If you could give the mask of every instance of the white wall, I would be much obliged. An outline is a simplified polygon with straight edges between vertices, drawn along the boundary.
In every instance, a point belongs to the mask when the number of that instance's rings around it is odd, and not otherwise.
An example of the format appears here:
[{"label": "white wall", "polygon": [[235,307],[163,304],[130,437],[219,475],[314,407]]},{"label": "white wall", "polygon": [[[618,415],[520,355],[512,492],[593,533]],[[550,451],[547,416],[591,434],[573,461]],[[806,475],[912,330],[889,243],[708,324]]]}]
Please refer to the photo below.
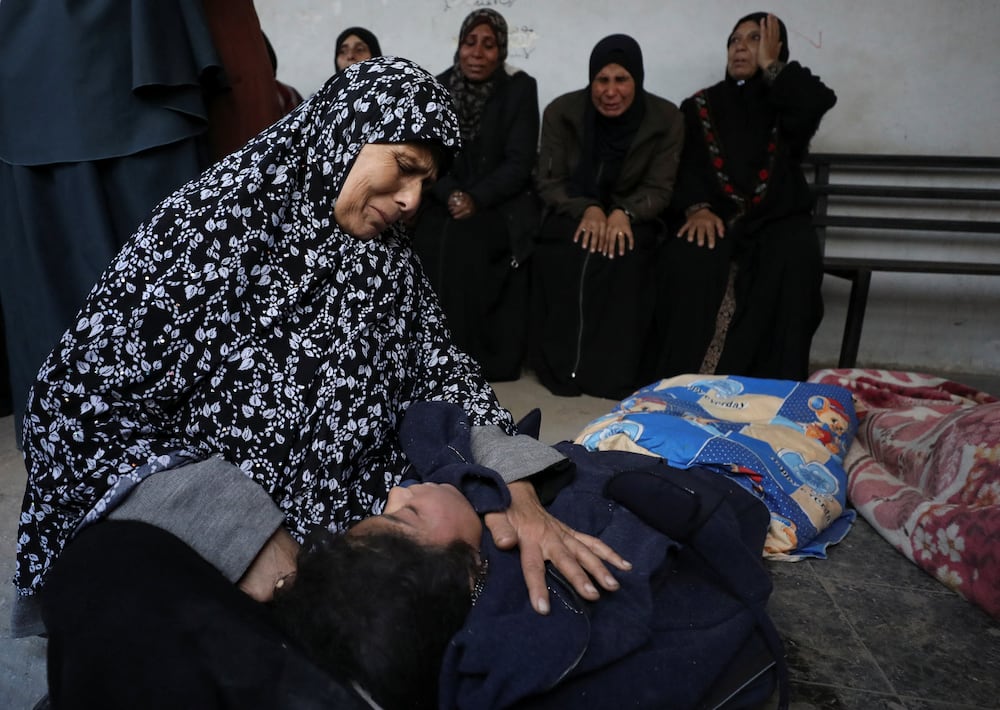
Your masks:
[{"label": "white wall", "polygon": [[[541,106],[560,94],[586,85],[587,61],[594,43],[607,34],[623,32],[633,35],[643,47],[647,89],[676,102],[723,76],[726,39],[737,17],[755,10],[774,10],[788,25],[791,56],[807,65],[838,93],[838,105],[827,115],[812,145],[816,151],[1000,155],[1000,0],[774,0],[766,4],[751,0],[303,0],[256,0],[258,15],[279,56],[279,77],[307,94],[318,89],[333,71],[334,39],[345,26],[361,25],[375,32],[384,52],[410,57],[436,74],[451,65],[461,20],[475,7],[492,6],[504,15],[512,31],[509,60],[538,79]],[[876,274],[873,281],[859,364],[940,372],[957,371],[1000,374],[1000,319],[992,314],[1000,304],[1000,278]],[[830,277],[824,287],[828,312],[814,345],[814,361],[827,364],[837,360],[847,287]],[[1000,239],[994,247],[975,247],[983,260],[1000,261]]]}]

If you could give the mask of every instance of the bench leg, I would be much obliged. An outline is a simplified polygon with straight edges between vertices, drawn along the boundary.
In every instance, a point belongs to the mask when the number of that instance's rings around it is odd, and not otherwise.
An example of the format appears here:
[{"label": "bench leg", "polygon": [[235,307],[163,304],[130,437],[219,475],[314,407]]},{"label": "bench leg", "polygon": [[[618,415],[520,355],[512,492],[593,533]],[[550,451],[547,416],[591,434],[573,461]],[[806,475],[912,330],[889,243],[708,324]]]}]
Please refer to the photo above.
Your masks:
[{"label": "bench leg", "polygon": [[856,364],[871,279],[871,271],[867,269],[860,269],[853,274],[851,279],[852,283],[842,344],[838,366],[842,368],[853,368]]}]

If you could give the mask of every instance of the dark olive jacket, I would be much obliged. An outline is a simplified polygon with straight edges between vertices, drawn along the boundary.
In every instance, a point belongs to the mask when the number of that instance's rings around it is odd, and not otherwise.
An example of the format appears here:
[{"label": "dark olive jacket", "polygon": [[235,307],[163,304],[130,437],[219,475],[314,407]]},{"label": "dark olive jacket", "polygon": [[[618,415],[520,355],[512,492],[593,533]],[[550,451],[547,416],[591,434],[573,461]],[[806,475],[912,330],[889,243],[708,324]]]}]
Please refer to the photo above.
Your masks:
[{"label": "dark olive jacket", "polygon": [[646,221],[656,218],[670,203],[684,135],[684,123],[682,115],[674,104],[649,92],[645,93],[646,108],[644,116],[623,163],[610,205],[600,205],[595,198],[571,195],[570,181],[581,155],[585,129],[584,120],[586,103],[589,99],[589,88],[562,95],[549,104],[543,115],[537,182],[538,192],[546,206],[560,214],[579,219],[588,206],[623,207],[632,213],[637,221]]}]

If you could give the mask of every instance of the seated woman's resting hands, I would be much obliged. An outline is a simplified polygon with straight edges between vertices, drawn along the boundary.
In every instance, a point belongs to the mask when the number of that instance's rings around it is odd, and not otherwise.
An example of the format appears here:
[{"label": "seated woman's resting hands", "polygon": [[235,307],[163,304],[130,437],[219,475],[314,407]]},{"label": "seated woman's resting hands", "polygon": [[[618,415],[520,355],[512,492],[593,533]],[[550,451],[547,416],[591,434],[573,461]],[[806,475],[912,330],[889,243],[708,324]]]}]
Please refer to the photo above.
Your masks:
[{"label": "seated woman's resting hands", "polygon": [[622,209],[614,209],[607,216],[602,208],[593,205],[587,208],[574,234],[574,243],[579,243],[582,249],[599,253],[608,258],[614,258],[615,254],[624,255],[626,250],[634,249],[634,239],[629,218]]},{"label": "seated woman's resting hands", "polygon": [[716,240],[725,237],[725,226],[722,220],[706,206],[691,213],[677,234],[677,238],[686,238],[688,242],[696,242],[699,247],[707,246],[713,250]]},{"label": "seated woman's resting hands", "polygon": [[545,562],[550,560],[581,597],[592,601],[598,599],[600,595],[592,580],[596,581],[603,589],[610,591],[618,590],[619,584],[606,567],[605,562],[612,564],[620,570],[627,571],[632,566],[598,538],[575,531],[552,516],[542,507],[532,485],[524,480],[509,484],[512,502],[506,511],[488,514],[484,519],[498,547],[502,549],[520,548],[522,569],[532,606],[538,613],[547,614],[550,608],[545,573]]},{"label": "seated woman's resting hands", "polygon": [[634,247],[634,238],[629,217],[622,209],[614,209],[608,216],[603,248],[598,249],[607,257],[613,259],[616,253],[622,257],[626,252],[626,247],[630,252]]},{"label": "seated woman's resting hands", "polygon": [[573,242],[579,244],[581,248],[592,252],[596,251],[607,227],[607,218],[602,208],[593,205],[587,207],[579,224],[574,234]]},{"label": "seated woman's resting hands", "polygon": [[469,194],[458,190],[456,190],[450,193],[448,201],[448,208],[450,215],[453,219],[462,219],[470,217],[475,214],[476,210],[475,202]]}]

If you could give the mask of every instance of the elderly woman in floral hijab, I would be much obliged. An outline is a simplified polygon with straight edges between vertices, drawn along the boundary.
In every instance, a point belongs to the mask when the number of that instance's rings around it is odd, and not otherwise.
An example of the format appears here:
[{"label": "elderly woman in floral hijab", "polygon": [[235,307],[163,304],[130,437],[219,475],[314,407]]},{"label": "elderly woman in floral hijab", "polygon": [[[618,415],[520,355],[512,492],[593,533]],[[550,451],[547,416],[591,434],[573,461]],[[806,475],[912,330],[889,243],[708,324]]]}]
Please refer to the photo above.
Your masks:
[{"label": "elderly woman in floral hijab", "polygon": [[[411,250],[403,224],[415,215],[423,190],[434,180],[444,155],[458,146],[458,125],[448,95],[435,80],[409,61],[388,57],[350,67],[276,125],[162,202],[106,271],[73,325],[44,365],[32,391],[24,426],[28,479],[18,535],[17,600],[12,626],[15,633],[38,633],[36,600],[41,589],[46,620],[90,620],[93,634],[116,623],[133,628],[154,616],[174,630],[208,621],[178,616],[194,612],[219,621],[233,605],[163,604],[125,613],[114,599],[77,609],[72,600],[91,583],[68,565],[60,589],[70,591],[45,603],[45,580],[60,576],[60,555],[96,529],[135,524],[174,535],[229,580],[258,600],[266,600],[288,572],[301,538],[317,527],[338,530],[382,510],[387,492],[409,467],[398,438],[397,426],[412,401],[443,400],[459,404],[470,417],[482,459],[511,482],[560,462],[558,453],[525,437],[510,437],[515,427],[472,361],[452,344],[439,305]],[[541,612],[546,608],[542,559],[552,559],[587,596],[596,597],[588,571],[601,583],[608,574],[598,555],[620,564],[612,552],[541,514],[530,483],[513,483],[511,508],[486,516],[495,538],[522,547],[529,586]],[[165,652],[165,660],[117,643],[115,632],[94,636],[75,629],[65,636],[97,648],[51,666],[52,685],[100,684],[100,693],[144,683],[132,674],[209,662],[204,655]],[[163,580],[162,589],[211,589],[213,585],[196,575],[196,581]],[[155,556],[160,548],[150,543],[137,557]],[[119,534],[123,546],[147,533]],[[253,663],[237,670],[254,680]],[[198,705],[179,696],[174,707]],[[214,640],[240,638],[223,632]]]}]

